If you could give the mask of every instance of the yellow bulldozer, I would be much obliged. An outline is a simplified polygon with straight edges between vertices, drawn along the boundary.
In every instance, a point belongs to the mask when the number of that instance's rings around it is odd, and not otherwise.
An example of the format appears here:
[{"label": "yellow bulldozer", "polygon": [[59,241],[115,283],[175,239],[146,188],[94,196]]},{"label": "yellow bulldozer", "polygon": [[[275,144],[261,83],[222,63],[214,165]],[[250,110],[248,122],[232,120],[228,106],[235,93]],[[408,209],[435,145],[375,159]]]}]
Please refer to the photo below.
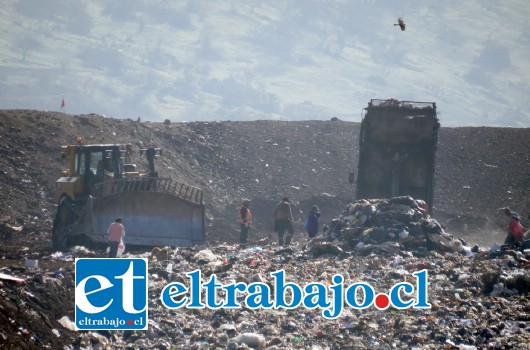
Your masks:
[{"label": "yellow bulldozer", "polygon": [[52,248],[63,250],[75,245],[87,245],[107,242],[107,226],[118,217],[122,217],[126,230],[125,241],[127,245],[146,246],[192,246],[204,243],[205,234],[203,193],[201,189],[167,178],[159,177],[155,167],[155,159],[161,155],[161,149],[151,147],[140,151],[141,155],[145,155],[147,162],[147,170],[138,170],[136,164],[129,163],[132,147],[127,144],[98,144],[84,145],[78,140],[77,144],[62,146],[62,157],[66,160],[67,166],[56,183],[55,196],[58,206],[52,229]]}]

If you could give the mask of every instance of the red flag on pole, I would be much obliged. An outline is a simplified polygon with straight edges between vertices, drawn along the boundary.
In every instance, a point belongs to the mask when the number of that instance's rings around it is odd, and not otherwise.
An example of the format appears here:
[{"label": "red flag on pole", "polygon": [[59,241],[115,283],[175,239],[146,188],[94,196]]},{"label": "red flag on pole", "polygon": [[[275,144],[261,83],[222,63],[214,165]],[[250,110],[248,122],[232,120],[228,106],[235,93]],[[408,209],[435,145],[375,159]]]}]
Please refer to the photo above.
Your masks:
[{"label": "red flag on pole", "polygon": [[64,96],[63,96],[61,104],[61,108],[62,110],[65,106]]}]

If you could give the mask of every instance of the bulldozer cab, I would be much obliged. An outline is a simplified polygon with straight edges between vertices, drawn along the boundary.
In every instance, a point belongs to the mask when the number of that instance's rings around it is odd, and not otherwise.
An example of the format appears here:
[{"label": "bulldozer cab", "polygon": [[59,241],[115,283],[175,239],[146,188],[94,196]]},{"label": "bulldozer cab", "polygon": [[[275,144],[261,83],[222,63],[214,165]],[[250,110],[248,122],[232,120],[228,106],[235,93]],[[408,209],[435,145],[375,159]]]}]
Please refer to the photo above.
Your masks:
[{"label": "bulldozer cab", "polygon": [[56,191],[56,200],[60,201],[61,197],[66,196],[75,199],[81,199],[94,194],[94,189],[96,184],[111,180],[116,180],[122,177],[124,165],[128,163],[128,150],[131,145],[111,144],[100,144],[96,145],[74,145],[64,146],[62,155],[66,160],[69,168],[63,171],[63,177],[68,178],[67,180],[58,180]]},{"label": "bulldozer cab", "polygon": [[121,176],[123,165],[123,160],[125,157],[125,152],[121,152],[118,145],[111,147],[93,147],[81,149],[78,155],[78,174],[85,178],[85,193],[88,195],[93,194],[95,184],[114,179],[119,179]]}]

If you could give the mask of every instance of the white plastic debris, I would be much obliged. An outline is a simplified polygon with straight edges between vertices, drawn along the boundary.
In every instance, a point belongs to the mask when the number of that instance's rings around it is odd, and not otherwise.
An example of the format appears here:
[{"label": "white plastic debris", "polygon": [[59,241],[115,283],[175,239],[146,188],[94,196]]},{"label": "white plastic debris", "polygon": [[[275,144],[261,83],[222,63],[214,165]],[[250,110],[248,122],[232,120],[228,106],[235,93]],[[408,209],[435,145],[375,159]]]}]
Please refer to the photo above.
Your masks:
[{"label": "white plastic debris", "polygon": [[213,262],[220,259],[219,258],[219,257],[214,254],[211,250],[207,249],[200,251],[196,254],[195,253],[194,259],[199,260],[204,260],[209,262]]},{"label": "white plastic debris", "polygon": [[59,324],[60,324],[65,328],[69,330],[75,331],[76,329],[74,322],[71,321],[68,316],[63,316],[62,318],[58,320]]},{"label": "white plastic debris", "polygon": [[37,269],[38,267],[38,260],[34,259],[27,259],[25,263],[25,266],[28,268],[33,269]]},{"label": "white plastic debris", "polygon": [[230,340],[238,344],[245,344],[250,347],[255,347],[259,349],[265,349],[266,344],[266,340],[265,339],[262,335],[254,333],[243,333],[234,338]]}]

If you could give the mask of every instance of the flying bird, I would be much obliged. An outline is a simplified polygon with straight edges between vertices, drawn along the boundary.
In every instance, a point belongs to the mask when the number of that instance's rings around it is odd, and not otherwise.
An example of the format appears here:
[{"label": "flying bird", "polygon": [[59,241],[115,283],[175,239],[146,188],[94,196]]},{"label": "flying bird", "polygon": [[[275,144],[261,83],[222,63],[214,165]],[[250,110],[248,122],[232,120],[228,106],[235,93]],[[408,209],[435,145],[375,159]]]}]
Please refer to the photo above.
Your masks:
[{"label": "flying bird", "polygon": [[398,18],[398,23],[396,24],[393,25],[395,26],[399,26],[403,32],[404,30],[405,32],[406,26],[406,25],[403,18],[401,17]]}]

